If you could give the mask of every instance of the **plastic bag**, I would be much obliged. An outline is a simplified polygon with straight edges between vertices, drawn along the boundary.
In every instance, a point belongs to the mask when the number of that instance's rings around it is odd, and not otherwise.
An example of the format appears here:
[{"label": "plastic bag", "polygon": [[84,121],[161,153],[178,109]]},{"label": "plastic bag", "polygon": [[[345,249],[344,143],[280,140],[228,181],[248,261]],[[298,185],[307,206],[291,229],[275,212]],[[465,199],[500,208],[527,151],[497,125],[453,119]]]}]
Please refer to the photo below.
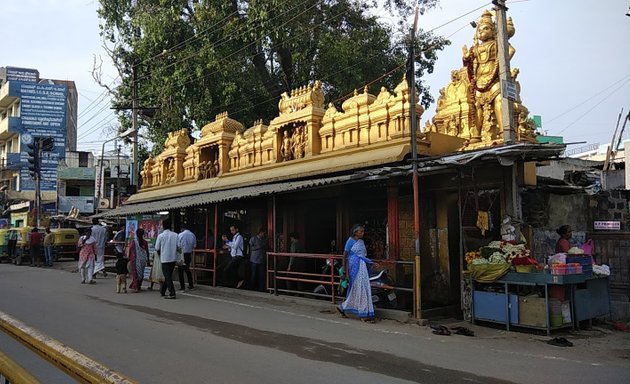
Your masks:
[{"label": "plastic bag", "polygon": [[558,253],[549,257],[548,262],[549,265],[558,263],[563,264],[567,263],[566,262],[566,254],[564,253]]},{"label": "plastic bag", "polygon": [[583,250],[585,255],[592,255],[592,252],[594,247],[593,240],[591,239],[589,239],[579,248]]}]

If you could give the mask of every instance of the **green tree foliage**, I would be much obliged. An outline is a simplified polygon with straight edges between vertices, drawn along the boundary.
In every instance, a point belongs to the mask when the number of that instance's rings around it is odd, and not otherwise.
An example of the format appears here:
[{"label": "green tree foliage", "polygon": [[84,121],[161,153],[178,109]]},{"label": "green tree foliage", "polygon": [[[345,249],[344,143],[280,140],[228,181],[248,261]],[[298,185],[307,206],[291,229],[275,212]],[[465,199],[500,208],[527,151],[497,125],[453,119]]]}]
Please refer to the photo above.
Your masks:
[{"label": "green tree foliage", "polygon": [[[184,128],[199,129],[224,111],[247,126],[257,119],[268,121],[277,115],[277,104],[281,93],[311,83],[317,79],[321,80],[328,102],[339,104],[356,89],[368,84],[374,94],[382,85],[392,90],[401,79],[405,68],[392,71],[406,62],[408,25],[398,32],[371,14],[377,9],[376,2],[352,0],[100,0],[101,34],[110,50],[110,55],[121,76],[122,84],[113,90],[123,130],[129,127],[131,99],[132,71],[136,70],[139,103],[141,107],[156,107],[149,118],[141,119],[158,151],[168,132]],[[432,100],[422,81],[422,74],[433,70],[436,53],[446,44],[446,40],[421,32],[416,44],[424,51],[417,56],[417,76],[423,104],[427,106]],[[408,1],[388,0],[384,4],[389,11],[408,16],[412,10]],[[423,0],[424,6],[434,6],[437,0]]]}]

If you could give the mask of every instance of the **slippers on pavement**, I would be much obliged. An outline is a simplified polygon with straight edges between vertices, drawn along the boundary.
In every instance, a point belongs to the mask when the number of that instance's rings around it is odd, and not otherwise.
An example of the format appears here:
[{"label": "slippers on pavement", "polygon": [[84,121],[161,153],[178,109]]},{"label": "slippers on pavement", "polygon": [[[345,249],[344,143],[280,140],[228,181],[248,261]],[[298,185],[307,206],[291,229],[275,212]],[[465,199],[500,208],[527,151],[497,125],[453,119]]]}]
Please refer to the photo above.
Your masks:
[{"label": "slippers on pavement", "polygon": [[433,329],[432,333],[434,334],[441,335],[450,336],[451,334],[450,330],[446,327],[442,325],[436,324],[429,324],[429,326]]},{"label": "slippers on pavement", "polygon": [[475,332],[465,327],[452,327],[454,328],[450,328],[456,332],[453,333],[460,335],[468,336],[473,337]]},{"label": "slippers on pavement", "polygon": [[557,337],[547,341],[547,343],[554,346],[563,347],[572,347],[573,343],[567,340],[566,338],[562,337]]}]

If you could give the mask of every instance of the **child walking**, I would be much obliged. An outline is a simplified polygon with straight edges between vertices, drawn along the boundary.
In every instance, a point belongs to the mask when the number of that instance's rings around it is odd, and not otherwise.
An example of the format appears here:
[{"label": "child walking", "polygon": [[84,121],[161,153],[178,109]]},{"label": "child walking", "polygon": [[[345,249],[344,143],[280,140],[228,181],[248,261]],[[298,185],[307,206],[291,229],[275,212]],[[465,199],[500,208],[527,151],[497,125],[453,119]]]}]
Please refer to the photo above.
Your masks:
[{"label": "child walking", "polygon": [[116,270],[117,276],[116,275],[117,288],[116,292],[120,294],[122,290],[122,292],[127,293],[126,283],[126,279],[128,270],[128,261],[123,254],[117,254]]}]

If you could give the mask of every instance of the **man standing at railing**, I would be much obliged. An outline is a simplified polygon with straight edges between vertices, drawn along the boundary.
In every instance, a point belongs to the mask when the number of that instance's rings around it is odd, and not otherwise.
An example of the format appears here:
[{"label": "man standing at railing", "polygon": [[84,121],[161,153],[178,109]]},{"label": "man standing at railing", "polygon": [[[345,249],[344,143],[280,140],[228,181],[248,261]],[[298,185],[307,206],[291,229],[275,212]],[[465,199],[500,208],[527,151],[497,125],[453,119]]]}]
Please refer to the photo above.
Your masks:
[{"label": "man standing at railing", "polygon": [[228,240],[227,235],[222,235],[222,238],[225,243],[223,247],[230,250],[230,254],[232,258],[224,270],[227,273],[236,275],[238,282],[236,286],[237,289],[242,287],[245,281],[240,272],[240,268],[243,258],[244,241],[242,236],[239,232],[239,227],[233,224],[230,228],[231,235],[233,235],[232,240]]},{"label": "man standing at railing", "polygon": [[178,267],[178,272],[181,290],[181,291],[185,291],[185,287],[184,272],[188,278],[189,290],[194,290],[193,277],[190,269],[190,265],[192,260],[192,253],[196,246],[197,242],[196,236],[187,228],[186,224],[182,224],[181,227],[182,231],[178,235],[178,246],[182,251],[184,258],[184,264]]},{"label": "man standing at railing", "polygon": [[250,239],[250,263],[251,267],[250,286],[251,289],[261,291],[265,289],[265,258],[267,246],[266,229],[261,228],[255,236]]}]

